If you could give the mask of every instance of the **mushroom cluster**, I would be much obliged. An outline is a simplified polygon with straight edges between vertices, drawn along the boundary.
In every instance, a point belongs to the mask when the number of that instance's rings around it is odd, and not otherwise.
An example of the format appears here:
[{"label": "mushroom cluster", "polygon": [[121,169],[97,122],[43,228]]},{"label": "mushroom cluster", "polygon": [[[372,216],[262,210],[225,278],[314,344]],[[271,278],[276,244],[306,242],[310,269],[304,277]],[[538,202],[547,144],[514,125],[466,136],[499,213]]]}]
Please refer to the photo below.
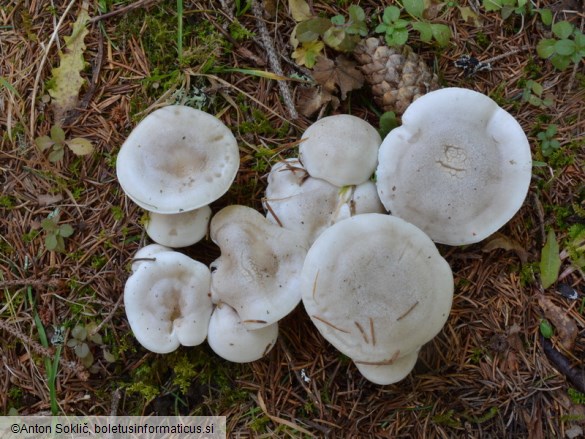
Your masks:
[{"label": "mushroom cluster", "polygon": [[[155,243],[138,251],[123,294],[128,320],[137,340],[146,348],[158,353],[170,352],[180,345],[193,346],[206,341],[219,356],[234,362],[253,362],[269,352],[277,340],[279,322],[301,302],[322,336],[351,359],[365,378],[380,385],[401,381],[414,368],[421,347],[439,332],[449,316],[454,290],[452,271],[434,243],[457,245],[479,242],[505,224],[521,208],[531,177],[531,155],[528,141],[518,122],[487,96],[465,89],[447,88],[419,97],[404,113],[402,126],[395,129],[382,141],[376,129],[360,118],[348,115],[327,116],[310,126],[302,136],[298,156],[278,163],[269,172],[263,214],[242,205],[224,207],[212,217],[208,204],[226,192],[235,177],[239,163],[237,142],[227,127],[213,116],[187,107],[171,106],[155,111],[136,127],[120,150],[117,166],[119,182],[130,198],[151,213],[147,231]],[[192,244],[206,235],[209,222],[209,237],[220,249],[221,255],[208,267],[172,249]],[[153,121],[165,121],[165,129],[153,127]]]}]

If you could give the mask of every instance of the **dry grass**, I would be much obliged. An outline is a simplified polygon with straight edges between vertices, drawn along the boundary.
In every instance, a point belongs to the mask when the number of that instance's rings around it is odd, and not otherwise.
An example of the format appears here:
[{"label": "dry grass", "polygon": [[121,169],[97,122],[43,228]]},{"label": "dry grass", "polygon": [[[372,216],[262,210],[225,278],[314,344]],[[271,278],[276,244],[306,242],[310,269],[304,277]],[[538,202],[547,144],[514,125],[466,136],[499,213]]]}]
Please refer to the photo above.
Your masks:
[{"label": "dry grass", "polygon": [[[545,229],[554,228],[562,244],[569,224],[585,220],[573,206],[583,206],[585,174],[583,65],[560,73],[536,56],[535,45],[547,32],[536,17],[528,17],[519,31],[494,13],[485,16],[482,28],[463,22],[454,10],[446,16],[455,35],[450,46],[442,52],[423,45],[417,50],[440,74],[443,85],[470,88],[494,96],[519,120],[530,139],[535,157],[539,155],[534,128],[543,115],[559,127],[558,138],[564,148],[554,166],[536,170],[524,208],[500,232],[522,245],[528,259],[523,269],[516,253],[502,250],[482,251],[484,243],[460,248],[440,247],[455,274],[456,292],[451,317],[439,336],[424,348],[414,372],[397,385],[376,386],[363,379],[352,363],[332,348],[316,331],[301,307],[283,321],[279,344],[266,358],[245,366],[230,366],[217,359],[194,366],[198,374],[185,398],[189,411],[226,416],[233,437],[298,437],[301,430],[316,436],[448,438],[459,437],[564,437],[567,429],[576,424],[569,415],[583,415],[583,407],[574,406],[566,395],[570,384],[549,362],[539,341],[540,308],[537,301],[538,280],[526,280],[529,264],[539,260]],[[97,372],[80,374],[77,367],[61,367],[57,381],[58,405],[64,413],[109,414],[114,403],[119,414],[150,412],[165,414],[173,411],[162,402],[172,391],[172,371],[164,368],[158,376],[159,394],[147,405],[123,386],[141,380],[137,370],[162,358],[141,349],[133,339],[120,300],[131,256],[147,242],[140,223],[142,212],[118,189],[113,162],[120,145],[137,121],[155,107],[166,104],[173,90],[155,90],[147,79],[157,74],[155,62],[148,55],[149,25],[132,34],[118,32],[120,24],[144,13],[144,7],[108,17],[90,25],[86,53],[88,86],[82,90],[81,107],[70,115],[64,127],[68,136],[90,139],[97,148],[93,155],[79,159],[68,153],[62,163],[53,164],[33,146],[34,137],[48,133],[53,120],[44,85],[58,59],[58,50],[77,13],[75,5],[67,15],[43,67],[38,71],[48,43],[69,2],[55,2],[54,14],[45,1],[11,2],[0,10],[0,74],[12,87],[0,87],[0,176],[3,205],[0,220],[0,306],[2,322],[0,329],[0,412],[5,413],[13,406],[23,415],[48,411],[50,403],[41,345],[33,319],[35,308],[46,328],[95,321],[118,359],[112,365],[106,362],[99,348],[95,350]],[[293,151],[300,133],[313,121],[302,117],[285,126],[289,113],[274,81],[243,74],[203,73],[199,64],[182,68],[174,88],[204,85],[215,98],[214,110],[235,132],[241,144],[241,169],[230,193],[213,205],[214,212],[226,204],[244,204],[260,209],[265,182],[259,163],[270,162]],[[221,65],[269,70],[269,62],[260,41],[250,37],[217,54]],[[286,75],[294,71],[288,38],[294,22],[281,3],[277,15],[269,16],[266,23]],[[66,240],[66,253],[47,252],[39,223],[58,207],[62,223],[72,224],[75,234]],[[206,19],[233,40],[221,24],[231,22],[229,10],[204,0],[185,3],[186,26],[196,26]],[[577,324],[581,335],[569,357],[576,365],[585,359],[585,317],[579,303],[567,301],[551,288],[544,293]],[[532,67],[539,69],[536,78],[554,97],[554,105],[546,111],[519,101],[522,85]],[[511,52],[494,63],[493,71],[465,78],[452,62],[468,52],[483,60]],[[240,95],[248,106],[262,110],[274,131],[249,132],[242,129],[243,122],[255,122],[250,110],[243,107]],[[577,3],[563,2],[553,5],[557,12],[581,25],[585,16]],[[207,264],[218,255],[214,245],[206,241],[186,251]],[[564,281],[585,295],[583,275],[563,261]],[[377,117],[355,93],[350,110],[377,125]],[[173,12],[174,2],[145,2],[151,15]],[[239,18],[247,29],[258,32],[251,12]],[[331,15],[341,8],[314,2],[315,9]],[[215,366],[223,381],[214,380],[214,370],[203,379],[200,372]],[[63,359],[78,364],[72,349],[64,347]],[[379,5],[364,0],[360,4],[371,13]],[[231,403],[224,403],[228,389],[239,394]],[[193,35],[184,48],[193,50],[198,37]],[[34,307],[26,300],[28,287],[33,291]],[[114,387],[122,388],[120,401],[112,397]],[[274,155],[264,156],[259,149],[274,148]],[[212,359],[207,347],[196,348]],[[347,101],[338,111],[350,111]],[[561,209],[571,211],[559,220]],[[34,103],[36,118],[29,120]],[[89,15],[98,16],[93,4]]]}]

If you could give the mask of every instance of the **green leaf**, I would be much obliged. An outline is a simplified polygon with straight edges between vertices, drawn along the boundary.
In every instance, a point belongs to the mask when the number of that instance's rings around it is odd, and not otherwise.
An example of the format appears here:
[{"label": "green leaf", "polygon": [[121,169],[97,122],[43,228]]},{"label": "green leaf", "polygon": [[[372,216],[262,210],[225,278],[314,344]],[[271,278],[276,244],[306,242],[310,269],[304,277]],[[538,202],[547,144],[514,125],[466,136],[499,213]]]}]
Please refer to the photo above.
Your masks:
[{"label": "green leaf", "polygon": [[82,343],[77,345],[74,349],[75,354],[80,358],[83,358],[88,356],[90,352],[89,348],[87,344],[88,343]]},{"label": "green leaf", "polygon": [[59,235],[63,237],[67,237],[71,236],[74,232],[74,230],[71,225],[67,224],[64,224],[59,227]]},{"label": "green leaf", "polygon": [[419,32],[421,41],[427,43],[431,42],[433,35],[432,31],[431,24],[426,22],[413,22],[412,25],[413,29],[414,29]]},{"label": "green leaf", "polygon": [[87,335],[87,329],[80,325],[76,325],[72,330],[71,332],[71,336],[79,341],[83,341],[86,339]]},{"label": "green leaf", "polygon": [[388,25],[384,23],[379,23],[381,24],[377,25],[374,31],[376,33],[386,33],[387,29],[389,29]]},{"label": "green leaf", "polygon": [[552,11],[549,9],[537,9],[538,13],[540,14],[541,20],[544,25],[549,26],[551,25],[553,20]]},{"label": "green leaf", "polygon": [[393,32],[392,35],[387,35],[386,38],[386,42],[387,42],[389,46],[393,47],[400,46],[404,45],[408,39],[408,30],[406,29],[400,29]]},{"label": "green leaf", "polygon": [[574,30],[574,26],[570,23],[566,21],[561,21],[552,25],[552,32],[560,39],[565,39],[569,37],[573,32]]},{"label": "green leaf", "polygon": [[304,65],[309,68],[313,68],[319,55],[324,47],[324,43],[320,41],[316,41],[314,42],[305,42],[293,52],[292,56],[295,60],[298,65]]},{"label": "green leaf", "polygon": [[366,16],[364,10],[358,5],[352,4],[348,9],[348,13],[350,18],[354,23],[359,22],[364,22],[366,18]]},{"label": "green leaf", "polygon": [[40,136],[35,139],[35,143],[38,148],[42,151],[43,151],[49,148],[55,144],[55,142],[48,136]]},{"label": "green leaf", "polygon": [[407,27],[410,23],[408,20],[398,19],[394,24],[394,28],[395,30],[402,29],[406,29]]},{"label": "green leaf", "polygon": [[74,154],[78,156],[87,155],[92,153],[94,149],[91,142],[89,140],[82,138],[75,138],[66,142],[67,145]]},{"label": "green leaf", "polygon": [[449,42],[451,37],[451,33],[450,28],[446,25],[433,23],[431,26],[432,33],[435,39],[439,44],[441,46],[446,46]]},{"label": "green leaf", "polygon": [[310,8],[308,4],[305,0],[289,0],[288,3],[290,12],[294,20],[298,22],[301,22],[310,18],[311,18]]},{"label": "green leaf", "polygon": [[559,255],[559,248],[554,231],[550,230],[548,234],[546,243],[541,251],[540,270],[540,274],[542,286],[545,289],[549,287],[556,282],[561,264],[561,261]]},{"label": "green leaf", "polygon": [[554,331],[552,325],[546,319],[542,319],[539,326],[540,332],[544,338],[549,339],[553,337]]},{"label": "green leaf", "polygon": [[388,133],[399,125],[396,117],[395,113],[390,111],[391,112],[386,112],[381,115],[379,122],[380,127],[378,131],[382,139],[384,139]]},{"label": "green leaf", "polygon": [[487,12],[496,11],[500,10],[502,7],[502,1],[500,0],[482,0],[482,4],[484,8]]},{"label": "green leaf", "polygon": [[554,67],[558,69],[559,70],[564,70],[568,67],[571,62],[571,58],[567,56],[563,56],[558,54],[554,54],[550,59],[550,61]]},{"label": "green leaf", "polygon": [[383,22],[389,25],[393,23],[399,18],[400,14],[400,9],[395,6],[390,6],[385,8],[383,15]]},{"label": "green leaf", "polygon": [[545,132],[545,133],[548,138],[552,138],[557,132],[557,126],[556,124],[552,124],[548,126]]},{"label": "green leaf", "polygon": [[514,10],[512,7],[508,6],[503,6],[501,10],[501,17],[505,20],[509,18],[514,11]]},{"label": "green leaf", "polygon": [[64,37],[65,44],[65,48],[63,52],[59,54],[60,59],[60,63],[59,67],[52,69],[52,86],[48,91],[52,99],[52,105],[56,114],[56,120],[60,120],[66,112],[76,107],[79,92],[85,81],[80,73],[85,67],[84,52],[86,47],[84,43],[84,38],[88,34],[87,25],[89,18],[87,7],[85,1],[73,26],[71,35]]},{"label": "green leaf", "polygon": [[304,21],[300,23],[296,26],[296,37],[300,43],[306,42],[310,42],[315,41],[329,29],[332,25],[331,21],[320,17],[316,17],[311,19]]},{"label": "green leaf", "polygon": [[545,59],[551,57],[554,53],[556,40],[552,39],[542,39],[537,45],[536,50],[537,48],[537,53],[539,57]]},{"label": "green leaf", "polygon": [[114,363],[116,360],[115,356],[106,349],[104,349],[103,352],[104,360],[109,363]]},{"label": "green leaf", "polygon": [[572,40],[567,39],[563,39],[556,42],[554,48],[556,53],[560,55],[567,56],[571,55],[575,52],[576,46],[574,41]]},{"label": "green leaf", "polygon": [[42,229],[48,232],[55,232],[57,229],[57,224],[56,224],[54,219],[50,218],[46,218],[41,221],[41,225]]},{"label": "green leaf", "polygon": [[45,246],[47,250],[52,251],[56,250],[58,244],[57,239],[57,235],[55,234],[48,234],[45,238]]},{"label": "green leaf", "polygon": [[537,96],[541,96],[544,90],[542,85],[535,81],[530,80],[530,81],[527,82],[527,85],[529,85],[532,92],[536,94]]},{"label": "green leaf", "polygon": [[58,162],[63,159],[64,154],[64,150],[62,146],[55,145],[49,155],[48,158],[50,162],[54,163]]},{"label": "green leaf", "polygon": [[325,32],[323,36],[323,40],[325,44],[335,49],[341,44],[344,39],[346,35],[343,29],[332,27]]},{"label": "green leaf", "polygon": [[417,18],[422,19],[424,14],[425,6],[425,0],[403,0],[403,5],[407,12],[411,15]]},{"label": "green leaf", "polygon": [[54,124],[51,128],[50,132],[50,136],[52,140],[56,143],[63,143],[65,140],[65,133],[63,129],[59,126]]},{"label": "green leaf", "polygon": [[345,17],[342,15],[337,15],[330,18],[331,22],[335,25],[341,26],[345,24]]}]

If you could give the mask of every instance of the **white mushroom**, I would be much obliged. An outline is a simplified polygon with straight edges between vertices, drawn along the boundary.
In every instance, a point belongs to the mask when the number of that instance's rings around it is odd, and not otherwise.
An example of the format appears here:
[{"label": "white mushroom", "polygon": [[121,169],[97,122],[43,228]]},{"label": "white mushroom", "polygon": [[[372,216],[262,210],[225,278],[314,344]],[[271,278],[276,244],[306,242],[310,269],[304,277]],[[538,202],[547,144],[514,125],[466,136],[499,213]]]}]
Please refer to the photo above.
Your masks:
[{"label": "white mushroom", "polygon": [[216,354],[225,359],[232,362],[243,363],[255,361],[263,357],[272,349],[276,342],[278,335],[278,323],[274,323],[263,328],[249,331],[244,326],[235,310],[227,304],[221,303],[214,310],[209,323],[207,343]]},{"label": "white mushroom", "polygon": [[308,252],[301,275],[302,299],[307,312],[322,335],[340,351],[351,358],[370,380],[383,384],[389,384],[404,377],[414,365],[416,352],[439,332],[446,321],[451,307],[454,287],[452,273],[448,264],[441,256],[430,238],[415,226],[393,216],[372,213],[359,215],[340,221],[329,228],[317,239]]},{"label": "white mushroom", "polygon": [[205,340],[212,309],[210,294],[210,273],[208,268],[203,264],[175,251],[160,251],[157,247],[152,261],[142,260],[128,279],[124,291],[124,302],[128,321],[136,338],[145,348],[157,353],[167,353],[176,349],[179,345],[192,346],[200,344]]},{"label": "white mushroom", "polygon": [[146,231],[149,237],[157,243],[166,246],[175,248],[188,246],[194,244],[199,241],[206,235],[208,225],[211,215],[211,210],[209,206],[204,206],[197,209],[185,212],[174,214],[162,214],[151,211],[146,227]]},{"label": "white mushroom", "polygon": [[155,261],[156,255],[160,253],[170,251],[174,251],[170,248],[159,244],[151,244],[141,248],[136,252],[132,261],[131,267],[131,271],[134,273],[140,265],[144,262],[151,262]]},{"label": "white mushroom", "polygon": [[239,153],[236,140],[230,130],[217,118],[204,112],[189,107],[175,105],[161,108],[153,112],[137,125],[122,146],[117,157],[116,169],[119,182],[126,194],[137,204],[148,211],[169,214],[189,211],[207,205],[221,196],[228,190],[239,168]]},{"label": "white mushroom", "polygon": [[235,205],[220,210],[211,220],[210,229],[211,239],[221,248],[221,256],[211,264],[212,276],[211,292],[213,303],[226,303],[235,309],[247,329],[258,329],[273,324],[291,312],[300,301],[300,273],[307,250],[308,245],[301,235],[272,224],[258,212],[248,207]]},{"label": "white mushroom", "polygon": [[514,216],[521,206],[526,196],[531,178],[532,164],[530,147],[526,136],[518,122],[490,98],[472,90],[457,88],[445,88],[425,94],[411,104],[402,117],[402,126],[391,131],[381,145],[377,172],[377,186],[381,201],[390,212],[418,226],[436,242],[454,245],[475,243],[495,232]]},{"label": "white mushroom", "polygon": [[330,223],[338,222],[351,216],[367,213],[385,213],[385,209],[380,200],[378,195],[376,186],[373,181],[369,180],[356,186],[347,186],[340,189],[336,209]]},{"label": "white mushroom", "polygon": [[303,134],[299,148],[300,159],[307,171],[312,177],[319,178],[339,187],[350,185],[357,185],[369,179],[376,169],[378,151],[381,139],[376,129],[367,122],[355,116],[342,114],[322,118],[310,126]]}]

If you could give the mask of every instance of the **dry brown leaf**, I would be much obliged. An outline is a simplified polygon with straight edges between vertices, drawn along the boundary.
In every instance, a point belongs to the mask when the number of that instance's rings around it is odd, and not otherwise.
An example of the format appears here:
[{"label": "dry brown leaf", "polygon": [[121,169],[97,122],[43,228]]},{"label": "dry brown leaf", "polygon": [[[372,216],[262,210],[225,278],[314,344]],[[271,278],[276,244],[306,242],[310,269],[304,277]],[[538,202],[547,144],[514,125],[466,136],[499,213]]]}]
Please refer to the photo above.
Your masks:
[{"label": "dry brown leaf", "polygon": [[481,250],[485,252],[490,252],[497,249],[502,249],[508,251],[515,251],[523,265],[527,262],[529,254],[522,246],[519,242],[500,233],[495,233],[490,239],[484,246]]},{"label": "dry brown leaf", "polygon": [[357,68],[356,63],[342,55],[338,55],[334,61],[324,56],[318,57],[314,70],[313,77],[326,91],[333,93],[338,89],[342,100],[346,99],[348,92],[362,87],[364,83],[364,76]]},{"label": "dry brown leaf", "polygon": [[310,117],[320,110],[325,105],[330,104],[334,110],[338,107],[340,102],[338,98],[334,96],[328,91],[320,87],[315,87],[309,88],[305,87],[299,89],[297,102],[299,102],[297,106],[300,113],[306,117]]},{"label": "dry brown leaf", "polygon": [[539,304],[543,310],[546,318],[553,324],[558,333],[559,337],[560,343],[565,350],[571,351],[574,346],[576,338],[578,334],[578,329],[574,320],[567,315],[565,311],[556,305],[549,299],[543,295],[539,295],[538,300]]}]

